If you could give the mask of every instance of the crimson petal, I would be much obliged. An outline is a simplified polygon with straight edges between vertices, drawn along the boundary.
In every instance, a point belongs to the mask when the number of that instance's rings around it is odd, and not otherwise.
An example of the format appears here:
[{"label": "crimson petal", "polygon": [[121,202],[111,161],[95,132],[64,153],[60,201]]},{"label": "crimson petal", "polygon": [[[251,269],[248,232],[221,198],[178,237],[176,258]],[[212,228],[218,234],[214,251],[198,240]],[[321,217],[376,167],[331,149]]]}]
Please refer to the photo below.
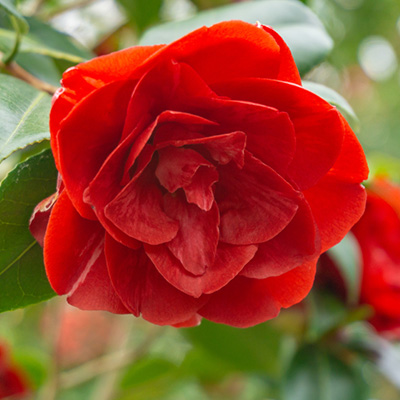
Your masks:
[{"label": "crimson petal", "polygon": [[296,152],[288,171],[290,176],[302,190],[312,186],[328,172],[340,154],[345,130],[343,125],[341,116],[335,108],[320,97],[298,85],[285,82],[266,79],[238,79],[234,81],[221,83],[212,87],[217,93],[236,99],[253,102],[266,105],[288,114],[295,130],[296,138]]},{"label": "crimson petal", "polygon": [[75,207],[82,216],[88,218],[94,218],[94,214],[90,207],[83,202],[83,193],[97,173],[107,157],[119,143],[125,118],[127,104],[132,91],[132,87],[129,82],[124,81],[110,84],[99,89],[84,99],[80,104],[63,122],[57,137],[60,160],[60,172],[69,195]]},{"label": "crimson petal", "polygon": [[266,242],[275,236],[287,226],[294,216],[298,208],[298,202],[302,197],[301,193],[296,191],[279,175],[272,169],[250,155],[246,153],[244,168],[240,170],[233,166],[223,166],[219,167],[220,180],[215,194],[221,215],[221,241],[237,245],[242,245]]},{"label": "crimson petal", "polygon": [[252,279],[240,276],[237,277],[219,291],[211,295],[206,305],[201,308],[198,313],[205,318],[215,322],[243,328],[255,325],[277,316],[282,306],[286,308],[301,301],[308,293],[312,286],[315,274],[316,259],[314,261],[298,267],[280,276],[263,279]]},{"label": "crimson petal", "polygon": [[155,324],[162,325],[172,325],[184,323],[195,318],[198,310],[207,300],[206,296],[196,299],[183,293],[172,286],[161,276],[142,249],[137,250],[133,250],[119,244],[107,235],[106,240],[105,249],[109,273],[114,286],[121,299],[129,311],[136,316],[142,315],[143,318]]},{"label": "crimson petal", "polygon": [[60,195],[51,214],[44,242],[44,259],[48,278],[54,290],[60,295],[67,294],[74,305],[84,309],[101,309],[116,313],[125,313],[125,309],[111,285],[110,279],[106,270],[103,247],[104,243],[104,230],[99,223],[82,218],[74,208],[65,190]]},{"label": "crimson petal", "polygon": [[203,275],[197,276],[189,273],[182,265],[176,257],[170,252],[165,244],[157,246],[153,246],[145,245],[145,251],[156,267],[166,280],[181,291],[193,297],[198,298],[204,294],[214,293],[222,288],[238,275],[243,268],[252,258],[257,250],[257,246],[253,245],[243,246],[234,246],[220,243],[216,253],[215,261],[211,266],[207,268]]},{"label": "crimson petal", "polygon": [[136,179],[133,179],[104,209],[105,216],[127,235],[139,241],[151,244],[158,244],[170,241],[175,237],[179,229],[178,223],[166,215],[162,208],[162,194],[153,175],[154,172],[148,168]]},{"label": "crimson petal", "polygon": [[360,219],[365,209],[366,195],[364,187],[360,184],[354,183],[342,182],[334,177],[330,176],[326,176],[315,186],[309,189],[304,192],[305,197],[309,204],[320,232],[322,249],[320,250],[323,252],[341,241],[354,224]]},{"label": "crimson petal", "polygon": [[299,208],[295,216],[286,228],[279,234],[269,241],[261,244],[254,258],[245,266],[240,275],[245,276],[249,278],[262,279],[281,275],[298,266],[315,259],[320,253],[321,248],[319,234],[310,208],[307,202],[303,201],[299,206]]},{"label": "crimson petal", "polygon": [[167,245],[172,254],[179,260],[187,271],[195,275],[201,275],[214,263],[219,237],[219,216],[218,209],[215,203],[209,211],[204,211],[194,205],[187,203],[182,194],[178,193],[174,196],[167,194],[164,197],[164,210],[167,215],[179,223],[179,230],[177,234]]}]

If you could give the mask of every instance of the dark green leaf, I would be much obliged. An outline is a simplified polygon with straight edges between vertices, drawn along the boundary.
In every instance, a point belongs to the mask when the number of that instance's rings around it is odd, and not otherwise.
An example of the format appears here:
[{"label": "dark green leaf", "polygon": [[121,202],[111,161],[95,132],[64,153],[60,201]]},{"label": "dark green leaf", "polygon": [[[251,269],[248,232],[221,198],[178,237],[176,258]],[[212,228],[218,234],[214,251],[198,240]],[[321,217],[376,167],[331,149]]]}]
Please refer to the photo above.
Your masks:
[{"label": "dark green leaf", "polygon": [[361,267],[362,258],[361,251],[357,241],[351,233],[348,233],[342,241],[328,251],[329,256],[331,257],[339,271],[343,280],[345,283],[347,292],[347,296],[349,303],[354,304],[358,303],[361,281],[361,277],[362,265]]},{"label": "dark green leaf", "polygon": [[15,18],[18,24],[19,29],[22,34],[24,34],[28,32],[29,28],[29,26],[24,17],[19,13],[14,4],[11,0],[0,0],[0,8],[5,9],[6,13]]},{"label": "dark green leaf", "polygon": [[281,367],[280,362],[281,343],[282,335],[268,323],[261,324],[244,330],[210,322],[204,319],[199,327],[187,329],[183,330],[186,337],[190,339],[192,343],[202,348],[214,357],[219,359],[230,366],[240,371],[263,371],[274,376],[278,375]]},{"label": "dark green leaf", "polygon": [[323,85],[313,82],[307,81],[303,81],[303,86],[307,89],[318,95],[327,101],[331,104],[337,107],[338,109],[346,119],[354,130],[359,131],[359,121],[354,111],[350,105],[345,98],[344,98],[338,93],[332,89]]},{"label": "dark green leaf", "polygon": [[200,12],[190,19],[162,24],[147,30],[141,39],[139,44],[146,45],[169,43],[177,39],[193,30],[205,25],[209,26],[222,21],[231,20],[241,20],[251,23],[259,22],[271,26],[278,31],[290,47],[299,70],[303,74],[322,61],[332,49],[333,43],[319,19],[305,6],[298,1],[286,0],[261,0],[250,2],[242,2]]},{"label": "dark green leaf", "polygon": [[0,161],[7,157],[13,152],[30,144],[48,139],[50,135],[48,126],[49,114],[51,103],[51,98],[47,93],[41,92],[33,88],[29,85],[15,78],[5,75],[0,75]]},{"label": "dark green leaf", "polygon": [[36,204],[54,192],[56,187],[57,174],[51,152],[47,150],[17,165],[0,184],[0,312],[22,307],[45,300],[55,295],[48,282],[44,271],[42,250],[31,235],[28,228],[30,216]]},{"label": "dark green leaf", "polygon": [[350,366],[334,356],[328,353],[323,349],[316,346],[305,346],[299,350],[292,361],[283,384],[283,400],[364,400],[368,399],[368,389],[357,366]]}]

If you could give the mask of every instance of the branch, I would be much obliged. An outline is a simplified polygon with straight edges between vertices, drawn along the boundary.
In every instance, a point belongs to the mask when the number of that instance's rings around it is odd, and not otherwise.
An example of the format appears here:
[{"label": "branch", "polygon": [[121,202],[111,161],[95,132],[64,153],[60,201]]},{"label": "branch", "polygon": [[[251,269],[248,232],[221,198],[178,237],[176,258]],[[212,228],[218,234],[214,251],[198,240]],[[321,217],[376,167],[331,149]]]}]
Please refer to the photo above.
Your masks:
[{"label": "branch", "polygon": [[[58,88],[52,85],[37,78],[31,74],[21,67],[14,61],[6,65],[0,60],[0,67],[8,72],[13,76],[26,82],[32,86],[39,90],[44,91],[52,95],[53,95]],[[0,58],[2,57],[2,53],[0,53]]]}]

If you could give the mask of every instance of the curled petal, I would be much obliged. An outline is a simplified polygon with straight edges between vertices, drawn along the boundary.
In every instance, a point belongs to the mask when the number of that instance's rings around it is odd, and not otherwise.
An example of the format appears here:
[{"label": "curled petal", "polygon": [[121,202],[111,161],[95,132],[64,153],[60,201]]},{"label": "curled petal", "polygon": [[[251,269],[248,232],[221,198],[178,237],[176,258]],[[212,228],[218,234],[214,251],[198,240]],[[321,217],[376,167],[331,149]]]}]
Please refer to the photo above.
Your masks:
[{"label": "curled petal", "polygon": [[252,326],[277,316],[282,306],[286,308],[301,301],[308,293],[312,286],[315,274],[316,259],[314,261],[298,267],[280,276],[264,279],[252,279],[238,276],[227,285],[217,292],[211,295],[206,305],[201,308],[198,313],[205,318],[218,323],[223,323],[237,327],[243,328]]},{"label": "curled petal", "polygon": [[127,235],[139,241],[151,244],[158,244],[168,242],[174,238],[177,234],[179,229],[179,224],[165,213],[162,206],[162,194],[153,176],[154,171],[148,170],[149,171],[132,180],[104,209],[105,216],[116,226]]},{"label": "curled petal", "polygon": [[104,249],[104,230],[98,222],[85,219],[80,216],[71,203],[66,191],[63,191],[57,201],[51,214],[44,242],[44,258],[47,276],[53,289],[60,295],[67,294],[72,304],[84,309],[101,309],[116,313],[124,313],[126,310],[113,288],[105,266]]},{"label": "curled petal", "polygon": [[143,318],[155,324],[162,325],[172,325],[184,323],[195,318],[198,310],[207,300],[206,296],[196,299],[181,292],[168,283],[159,273],[142,249],[137,250],[133,250],[121,245],[115,241],[110,236],[106,236],[106,243],[105,248],[108,268],[111,279],[115,288],[121,299],[129,311],[136,316],[142,315]]},{"label": "curled petal", "polygon": [[264,243],[260,244],[257,252],[255,256],[242,270],[241,275],[249,278],[262,279],[281,275],[299,266],[315,259],[321,253],[321,247],[319,233],[310,208],[307,202],[303,201],[299,206],[299,208],[295,216],[286,228],[279,234],[272,239]]},{"label": "curled petal", "polygon": [[56,138],[57,148],[52,147],[56,159],[59,152],[59,160],[60,172],[69,195],[75,207],[83,217],[94,219],[94,214],[92,210],[83,200],[83,194],[108,156],[119,143],[125,118],[126,109],[132,89],[130,82],[116,82],[103,87],[90,95],[64,120]]},{"label": "curled petal", "polygon": [[365,208],[366,195],[364,187],[361,184],[342,182],[334,177],[326,176],[315,186],[305,191],[304,195],[310,206],[320,233],[321,239],[322,252],[339,243],[355,223],[359,220],[363,213]]},{"label": "curled petal", "polygon": [[244,168],[240,170],[232,166],[219,167],[220,180],[215,193],[221,216],[221,241],[229,244],[242,245],[266,242],[274,237],[286,227],[295,215],[302,195],[296,191],[279,175],[269,167],[247,153]]},{"label": "curled petal", "polygon": [[219,237],[219,216],[218,209],[215,202],[209,211],[204,211],[194,205],[187,203],[182,194],[178,193],[174,196],[167,194],[164,197],[164,209],[167,215],[179,223],[179,230],[177,234],[167,245],[172,254],[179,260],[187,271],[194,275],[201,275],[214,263]]},{"label": "curled petal", "polygon": [[216,292],[222,288],[235,278],[243,268],[252,258],[257,250],[257,246],[253,245],[243,246],[235,246],[224,244],[219,244],[214,263],[206,269],[203,275],[196,276],[190,273],[184,268],[180,262],[168,249],[166,245],[153,246],[145,245],[145,250],[148,255],[158,270],[166,280],[179,290],[193,297],[198,298],[204,294],[208,294]]}]

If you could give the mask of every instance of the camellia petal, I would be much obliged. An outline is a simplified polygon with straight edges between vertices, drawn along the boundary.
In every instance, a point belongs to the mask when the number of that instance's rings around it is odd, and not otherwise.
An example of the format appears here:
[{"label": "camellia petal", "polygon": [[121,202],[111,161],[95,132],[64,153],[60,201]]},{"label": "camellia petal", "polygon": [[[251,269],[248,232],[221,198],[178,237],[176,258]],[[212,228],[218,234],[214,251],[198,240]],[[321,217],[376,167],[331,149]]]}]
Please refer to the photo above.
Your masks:
[{"label": "camellia petal", "polygon": [[[118,143],[120,139],[125,118],[126,109],[132,89],[131,84],[124,82],[118,82],[107,85],[96,91],[85,99],[71,114],[68,119],[64,121],[55,139],[57,143],[56,150],[53,145],[53,153],[59,153],[59,164],[64,183],[71,199],[80,214],[87,218],[93,218],[93,212],[88,205],[83,202],[83,193],[109,154]],[[78,141],[80,146],[75,145]]]},{"label": "camellia petal", "polygon": [[294,216],[298,208],[298,202],[302,195],[291,187],[286,181],[270,168],[251,156],[247,154],[244,168],[240,170],[233,166],[219,167],[220,180],[216,192],[216,196],[221,215],[221,241],[229,244],[241,245],[264,242],[273,238],[287,226]]},{"label": "camellia petal", "polygon": [[[104,231],[99,223],[82,218],[73,206],[65,190],[63,191],[57,201],[51,214],[44,245],[44,255],[47,275],[54,290],[59,294],[66,294],[70,297],[71,303],[85,309],[99,309],[106,310],[116,313],[126,313],[125,309],[111,285],[110,279],[105,268],[104,247]],[[63,246],[64,241],[70,244],[71,248]]]},{"label": "camellia petal", "polygon": [[291,178],[300,189],[305,189],[317,183],[333,166],[340,153],[344,135],[344,131],[341,116],[335,108],[318,96],[300,86],[284,82],[267,79],[239,79],[212,86],[216,93],[247,101],[263,104],[277,109],[288,114],[293,124],[296,136],[296,151],[288,172]]},{"label": "camellia petal", "polygon": [[194,275],[203,275],[208,267],[214,264],[219,238],[219,214],[217,205],[214,203],[209,211],[205,211],[194,205],[188,204],[182,194],[178,193],[173,196],[169,194],[164,195],[164,209],[167,215],[178,222],[180,228],[177,234],[167,245],[172,254],[179,260],[187,271]]},{"label": "camellia petal", "polygon": [[296,268],[278,277],[274,277],[266,279],[254,279],[246,278],[241,276],[237,277],[227,285],[217,292],[211,295],[206,305],[199,310],[199,314],[205,318],[218,323],[222,323],[242,328],[249,327],[277,316],[281,307],[285,308],[297,303],[303,299],[308,293],[312,286],[315,274],[315,269],[316,261]]},{"label": "camellia petal", "polygon": [[183,293],[172,286],[161,276],[142,249],[136,250],[132,250],[114,241],[111,237],[107,236],[105,248],[108,268],[113,284],[121,299],[130,312],[137,316],[141,315],[145,319],[156,324],[163,325],[173,325],[183,323],[194,318],[199,308],[207,301],[206,297],[196,299]]},{"label": "camellia petal", "polygon": [[303,201],[299,206],[299,208],[295,216],[286,228],[279,234],[272,239],[259,245],[259,248],[254,258],[242,270],[241,275],[249,278],[262,279],[281,275],[307,262],[314,260],[320,254],[321,249],[319,233],[310,208],[307,202]]},{"label": "camellia petal", "polygon": [[[366,196],[365,190],[362,185],[339,181],[334,178],[327,176],[320,181],[319,184],[304,192],[306,199],[310,205],[319,230],[320,231],[322,252],[340,242],[353,225],[358,221],[364,212]],[[324,201],[320,201],[323,197]]]},{"label": "camellia petal", "polygon": [[216,292],[229,283],[232,279],[236,277],[243,268],[253,257],[257,250],[257,246],[253,245],[243,246],[234,246],[220,243],[217,250],[214,263],[206,269],[203,275],[196,276],[190,273],[184,268],[180,262],[168,249],[166,245],[153,246],[145,245],[145,250],[149,257],[163,277],[176,288],[189,295],[198,298],[204,294],[208,294]]}]

